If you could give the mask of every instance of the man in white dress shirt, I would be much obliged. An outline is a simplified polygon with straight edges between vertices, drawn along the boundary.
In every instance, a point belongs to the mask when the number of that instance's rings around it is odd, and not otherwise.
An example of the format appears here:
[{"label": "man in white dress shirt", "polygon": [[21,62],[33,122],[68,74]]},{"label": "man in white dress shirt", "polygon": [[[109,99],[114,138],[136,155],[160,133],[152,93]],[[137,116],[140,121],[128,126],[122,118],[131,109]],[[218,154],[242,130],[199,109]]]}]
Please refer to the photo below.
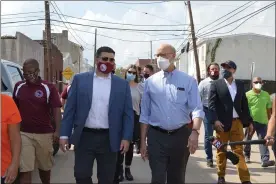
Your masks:
[{"label": "man in white dress shirt", "polygon": [[[92,177],[93,165],[95,158],[97,161],[97,175],[99,184],[112,184],[116,167],[117,154],[120,150],[122,154],[128,151],[129,143],[132,139],[133,131],[133,113],[130,89],[128,82],[110,73],[114,70],[115,54],[114,50],[108,47],[102,47],[98,49],[96,58],[97,68],[95,72],[88,72],[79,74],[75,76],[70,89],[68,98],[61,127],[60,147],[64,152],[68,144],[68,138],[75,147],[75,159],[74,174],[77,184],[92,184]],[[71,134],[73,126],[75,131]]]}]

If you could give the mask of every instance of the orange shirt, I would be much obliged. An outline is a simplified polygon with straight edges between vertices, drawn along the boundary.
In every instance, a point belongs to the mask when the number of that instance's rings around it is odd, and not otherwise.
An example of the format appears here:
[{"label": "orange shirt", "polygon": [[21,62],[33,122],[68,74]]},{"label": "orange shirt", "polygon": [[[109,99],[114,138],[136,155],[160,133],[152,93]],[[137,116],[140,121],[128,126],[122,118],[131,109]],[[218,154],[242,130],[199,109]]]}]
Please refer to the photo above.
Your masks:
[{"label": "orange shirt", "polygon": [[4,176],[6,170],[9,166],[11,162],[12,158],[10,140],[9,138],[8,127],[11,124],[16,124],[21,122],[21,117],[17,107],[15,103],[11,97],[10,96],[1,94],[1,176]]}]

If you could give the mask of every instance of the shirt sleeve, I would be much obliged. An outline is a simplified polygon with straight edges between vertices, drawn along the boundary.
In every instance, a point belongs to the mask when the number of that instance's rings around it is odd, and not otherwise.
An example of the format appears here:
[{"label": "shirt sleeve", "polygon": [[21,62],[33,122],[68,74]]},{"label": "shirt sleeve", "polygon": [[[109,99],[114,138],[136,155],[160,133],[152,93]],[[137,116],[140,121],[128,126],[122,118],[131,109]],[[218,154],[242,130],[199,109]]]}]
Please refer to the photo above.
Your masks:
[{"label": "shirt sleeve", "polygon": [[62,106],[60,99],[59,94],[55,86],[53,84],[51,87],[50,93],[49,102],[52,108],[61,108]]},{"label": "shirt sleeve", "polygon": [[140,123],[147,124],[149,124],[149,118],[151,113],[150,108],[151,101],[149,93],[148,81],[149,80],[145,81],[144,90],[142,97],[141,104],[141,109],[140,120],[139,118]]},{"label": "shirt sleeve", "polygon": [[62,100],[63,99],[67,99],[68,95],[68,91],[67,93],[68,89],[68,86],[66,86],[62,92],[61,95]]},{"label": "shirt sleeve", "polygon": [[7,96],[5,97],[3,98],[5,99],[1,99],[6,101],[6,103],[4,103],[7,108],[8,109],[10,109],[6,112],[8,112],[8,118],[7,123],[10,124],[17,124],[21,122],[22,121],[19,110],[18,109],[14,101],[11,97]]},{"label": "shirt sleeve", "polygon": [[190,91],[188,93],[188,106],[191,113],[192,111],[192,120],[196,118],[200,118],[204,119],[204,115],[205,115],[203,110],[203,106],[201,101],[199,92],[197,82],[195,79],[192,79],[191,84]]},{"label": "shirt sleeve", "polygon": [[203,99],[203,85],[204,81],[201,81],[198,86],[198,88],[201,99]]}]

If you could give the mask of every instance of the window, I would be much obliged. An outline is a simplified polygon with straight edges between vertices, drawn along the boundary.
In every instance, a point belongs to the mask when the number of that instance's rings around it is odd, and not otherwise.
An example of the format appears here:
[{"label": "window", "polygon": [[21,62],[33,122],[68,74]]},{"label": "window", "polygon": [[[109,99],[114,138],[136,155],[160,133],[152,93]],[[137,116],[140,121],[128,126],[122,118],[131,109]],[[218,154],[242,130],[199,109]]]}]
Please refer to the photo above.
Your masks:
[{"label": "window", "polygon": [[20,69],[16,67],[8,65],[7,64],[8,71],[11,76],[12,80],[14,84],[18,82],[23,80],[23,78],[20,72]]}]

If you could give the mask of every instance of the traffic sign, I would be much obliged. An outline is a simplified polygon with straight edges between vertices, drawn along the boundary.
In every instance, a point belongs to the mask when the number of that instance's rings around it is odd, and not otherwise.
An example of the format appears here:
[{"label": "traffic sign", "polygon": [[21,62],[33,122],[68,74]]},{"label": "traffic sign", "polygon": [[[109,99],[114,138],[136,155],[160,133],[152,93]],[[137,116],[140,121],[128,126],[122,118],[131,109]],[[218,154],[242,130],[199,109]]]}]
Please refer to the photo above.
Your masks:
[{"label": "traffic sign", "polygon": [[65,77],[66,80],[70,80],[71,78],[74,74],[74,72],[70,69],[72,68],[68,67],[67,68],[66,67],[62,73],[63,77]]}]

